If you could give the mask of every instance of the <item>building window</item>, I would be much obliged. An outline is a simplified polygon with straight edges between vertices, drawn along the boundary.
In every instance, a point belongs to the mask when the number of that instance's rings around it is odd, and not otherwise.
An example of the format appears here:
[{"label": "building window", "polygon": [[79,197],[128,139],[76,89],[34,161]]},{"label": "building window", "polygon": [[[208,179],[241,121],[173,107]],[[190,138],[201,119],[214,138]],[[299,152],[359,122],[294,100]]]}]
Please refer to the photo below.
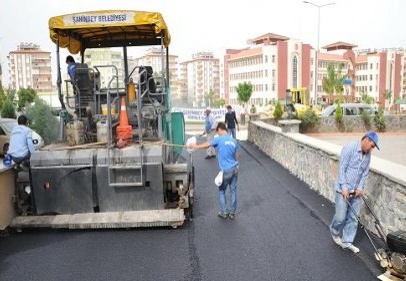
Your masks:
[{"label": "building window", "polygon": [[298,87],[298,63],[297,56],[295,56],[293,57],[292,66],[292,75],[293,83],[293,87],[296,88]]},{"label": "building window", "polygon": [[272,55],[272,63],[275,63],[275,55]]},{"label": "building window", "polygon": [[269,56],[265,55],[265,63],[269,62],[268,61],[268,57]]}]

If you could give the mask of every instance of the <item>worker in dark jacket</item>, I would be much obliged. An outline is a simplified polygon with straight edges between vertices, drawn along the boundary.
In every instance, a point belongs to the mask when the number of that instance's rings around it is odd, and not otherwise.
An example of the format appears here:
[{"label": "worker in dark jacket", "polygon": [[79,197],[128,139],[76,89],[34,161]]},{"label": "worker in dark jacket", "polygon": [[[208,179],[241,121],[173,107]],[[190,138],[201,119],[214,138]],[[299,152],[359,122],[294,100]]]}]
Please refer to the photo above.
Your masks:
[{"label": "worker in dark jacket", "polygon": [[236,126],[238,131],[239,131],[239,125],[236,116],[235,111],[233,111],[231,105],[228,105],[227,108],[227,112],[225,115],[225,123],[227,126],[227,130],[229,135],[230,134],[235,140],[236,138]]}]

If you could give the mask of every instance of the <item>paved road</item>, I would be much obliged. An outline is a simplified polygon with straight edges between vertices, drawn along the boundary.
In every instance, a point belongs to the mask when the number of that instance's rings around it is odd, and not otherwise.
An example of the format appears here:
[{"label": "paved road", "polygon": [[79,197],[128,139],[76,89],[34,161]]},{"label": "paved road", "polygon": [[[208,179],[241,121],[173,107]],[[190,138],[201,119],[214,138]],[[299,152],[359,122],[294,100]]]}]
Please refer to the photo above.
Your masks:
[{"label": "paved road", "polygon": [[373,280],[381,270],[372,255],[372,248],[361,229],[355,242],[362,250],[357,256],[334,245],[329,235],[328,225],[333,213],[333,205],[310,190],[308,186],[291,175],[277,163],[248,143],[242,141],[239,183],[239,210],[234,221],[221,219],[217,215],[217,193],[212,181],[218,170],[216,159],[204,160],[204,151],[194,152],[193,157],[196,169],[196,199],[194,220],[177,229],[159,228],[151,229],[78,231],[56,230],[30,230],[0,238],[0,281],[28,280],[32,281],[55,280],[61,281],[68,280],[130,280],[154,281],[158,280],[205,281],[254,281],[258,280],[287,281],[312,281]]}]

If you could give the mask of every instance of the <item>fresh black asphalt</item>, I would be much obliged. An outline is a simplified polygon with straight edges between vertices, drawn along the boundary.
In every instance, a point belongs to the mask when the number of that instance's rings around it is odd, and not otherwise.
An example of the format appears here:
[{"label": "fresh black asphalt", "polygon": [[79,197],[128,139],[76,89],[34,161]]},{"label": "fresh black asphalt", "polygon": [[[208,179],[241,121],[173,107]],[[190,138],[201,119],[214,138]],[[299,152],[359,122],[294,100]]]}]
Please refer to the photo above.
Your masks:
[{"label": "fresh black asphalt", "polygon": [[278,164],[248,142],[240,142],[241,154],[238,187],[238,211],[234,220],[219,218],[216,188],[213,181],[218,171],[216,159],[205,160],[203,151],[197,151],[192,154],[196,175],[194,219],[179,228],[158,228],[123,230],[45,230],[33,229],[18,233],[13,232],[0,238],[0,281],[28,280],[32,281],[55,280],[61,281],[68,280],[143,280],[244,281],[269,280],[276,281],[308,280],[315,281],[359,281],[376,280],[376,276],[382,271],[373,257],[372,248],[363,231],[359,229],[356,241],[362,251],[357,255],[334,246],[329,233],[328,225],[334,212],[334,205],[320,196]]}]

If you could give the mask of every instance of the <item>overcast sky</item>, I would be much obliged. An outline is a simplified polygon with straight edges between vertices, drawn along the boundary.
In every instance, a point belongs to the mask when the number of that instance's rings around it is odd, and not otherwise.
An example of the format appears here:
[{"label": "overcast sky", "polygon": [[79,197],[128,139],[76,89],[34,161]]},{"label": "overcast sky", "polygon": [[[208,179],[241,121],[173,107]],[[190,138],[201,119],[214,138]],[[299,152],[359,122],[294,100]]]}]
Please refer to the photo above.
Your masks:
[{"label": "overcast sky", "polygon": [[[254,38],[269,32],[301,40],[302,42],[317,46],[317,8],[300,0],[208,0],[202,1],[190,0],[28,0],[0,0],[0,28],[1,62],[3,69],[3,76],[8,82],[7,56],[10,51],[15,50],[19,42],[32,42],[40,45],[42,50],[50,51],[55,58],[55,47],[49,38],[48,21],[50,17],[71,13],[98,10],[135,10],[154,11],[162,13],[172,37],[170,48],[171,54],[178,55],[180,62],[190,59],[192,54],[202,51],[212,51],[218,56],[222,55],[226,48],[240,48],[247,47],[246,43],[247,39]],[[406,0],[313,0],[309,2],[319,5],[335,2],[335,4],[320,8],[320,47],[338,41],[343,41],[357,45],[361,48],[379,48],[406,47]]]}]

